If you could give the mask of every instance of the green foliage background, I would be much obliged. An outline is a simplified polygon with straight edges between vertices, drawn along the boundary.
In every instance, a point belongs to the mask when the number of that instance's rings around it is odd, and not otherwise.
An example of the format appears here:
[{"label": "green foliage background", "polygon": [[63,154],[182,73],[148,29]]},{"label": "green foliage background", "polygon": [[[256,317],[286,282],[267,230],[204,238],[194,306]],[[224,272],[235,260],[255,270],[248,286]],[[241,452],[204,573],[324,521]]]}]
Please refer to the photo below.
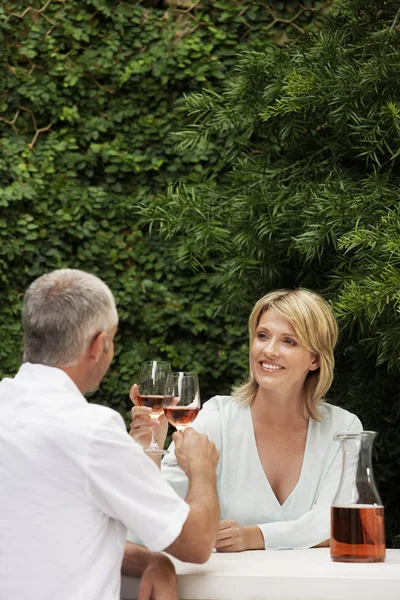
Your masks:
[{"label": "green foliage background", "polygon": [[174,367],[194,369],[200,373],[204,399],[217,392],[228,392],[232,380],[241,378],[246,366],[246,321],[218,311],[219,297],[211,290],[207,271],[213,267],[213,259],[204,261],[205,272],[195,274],[177,264],[170,249],[175,245],[151,237],[137,222],[136,208],[139,202],[149,206],[170,181],[186,174],[203,171],[203,164],[218,161],[218,148],[196,155],[190,150],[177,155],[171,133],[180,126],[180,114],[174,109],[183,94],[205,88],[220,90],[238,51],[281,39],[290,29],[300,35],[324,3],[306,1],[303,8],[289,1],[287,10],[279,1],[273,11],[253,2],[205,1],[193,8],[150,1],[123,3],[111,0],[4,1],[0,8],[0,56],[2,76],[0,82],[0,297],[2,308],[0,316],[0,376],[14,374],[21,360],[21,299],[28,284],[40,273],[67,265],[99,274],[110,286],[117,298],[120,320],[116,358],[97,400],[114,406],[124,414],[129,407],[128,390],[143,359],[158,356],[171,360]]}]

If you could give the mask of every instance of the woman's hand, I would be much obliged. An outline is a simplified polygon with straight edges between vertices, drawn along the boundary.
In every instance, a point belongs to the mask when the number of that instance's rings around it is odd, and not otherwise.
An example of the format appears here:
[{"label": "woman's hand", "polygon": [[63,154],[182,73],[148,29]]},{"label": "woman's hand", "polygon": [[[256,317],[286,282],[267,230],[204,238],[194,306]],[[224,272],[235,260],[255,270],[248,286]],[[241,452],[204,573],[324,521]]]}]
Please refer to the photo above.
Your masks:
[{"label": "woman's hand", "polygon": [[258,526],[242,526],[235,521],[229,519],[221,521],[218,532],[215,547],[218,552],[239,552],[247,550],[263,549],[265,548],[263,535]]},{"label": "woman's hand", "polygon": [[217,536],[215,547],[218,552],[237,552],[247,550],[245,540],[244,527],[241,526],[236,522],[232,520],[222,520],[220,524]]},{"label": "woman's hand", "polygon": [[137,398],[139,392],[138,387],[135,383],[130,390],[130,398],[134,405],[134,406],[131,410],[131,417],[132,419],[129,433],[141,446],[145,448],[149,446],[151,441],[151,432],[153,428],[155,431],[155,437],[158,444],[162,449],[164,445],[168,429],[168,422],[164,414],[161,414],[157,420],[151,418],[150,415],[151,409],[143,406],[139,406]]}]

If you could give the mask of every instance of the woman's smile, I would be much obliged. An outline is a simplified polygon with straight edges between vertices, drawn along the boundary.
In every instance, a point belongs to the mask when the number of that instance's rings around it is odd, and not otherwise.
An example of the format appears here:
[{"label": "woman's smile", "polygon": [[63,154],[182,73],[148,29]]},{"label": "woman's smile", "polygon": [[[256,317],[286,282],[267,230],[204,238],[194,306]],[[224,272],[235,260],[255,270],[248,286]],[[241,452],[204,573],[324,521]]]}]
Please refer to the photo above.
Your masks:
[{"label": "woman's smile", "polygon": [[274,372],[283,370],[284,368],[283,366],[276,364],[268,363],[270,362],[261,361],[259,364],[262,370],[268,372]]}]

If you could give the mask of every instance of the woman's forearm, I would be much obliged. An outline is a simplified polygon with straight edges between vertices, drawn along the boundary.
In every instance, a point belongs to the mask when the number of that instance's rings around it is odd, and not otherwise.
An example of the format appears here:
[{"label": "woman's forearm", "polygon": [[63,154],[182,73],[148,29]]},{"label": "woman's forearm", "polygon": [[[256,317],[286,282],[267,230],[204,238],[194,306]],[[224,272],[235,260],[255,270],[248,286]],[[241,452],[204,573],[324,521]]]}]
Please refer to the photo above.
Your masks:
[{"label": "woman's forearm", "polygon": [[328,539],[312,547],[315,548],[319,548],[324,547],[322,548],[329,547],[330,547],[330,539]]}]

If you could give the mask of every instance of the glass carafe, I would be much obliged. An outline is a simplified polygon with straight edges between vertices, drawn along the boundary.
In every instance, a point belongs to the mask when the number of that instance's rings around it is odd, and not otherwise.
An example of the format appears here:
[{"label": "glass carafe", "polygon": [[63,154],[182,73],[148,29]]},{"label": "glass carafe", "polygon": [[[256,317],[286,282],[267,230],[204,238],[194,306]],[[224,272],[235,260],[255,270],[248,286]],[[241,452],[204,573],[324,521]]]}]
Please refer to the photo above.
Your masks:
[{"label": "glass carafe", "polygon": [[332,505],[331,512],[331,539],[330,544],[332,560],[346,562],[384,562],[386,553],[385,542],[384,509],[374,481],[372,465],[372,447],[376,434],[373,430],[356,433],[341,433],[334,436],[341,444],[343,458],[342,473],[339,488]]}]

